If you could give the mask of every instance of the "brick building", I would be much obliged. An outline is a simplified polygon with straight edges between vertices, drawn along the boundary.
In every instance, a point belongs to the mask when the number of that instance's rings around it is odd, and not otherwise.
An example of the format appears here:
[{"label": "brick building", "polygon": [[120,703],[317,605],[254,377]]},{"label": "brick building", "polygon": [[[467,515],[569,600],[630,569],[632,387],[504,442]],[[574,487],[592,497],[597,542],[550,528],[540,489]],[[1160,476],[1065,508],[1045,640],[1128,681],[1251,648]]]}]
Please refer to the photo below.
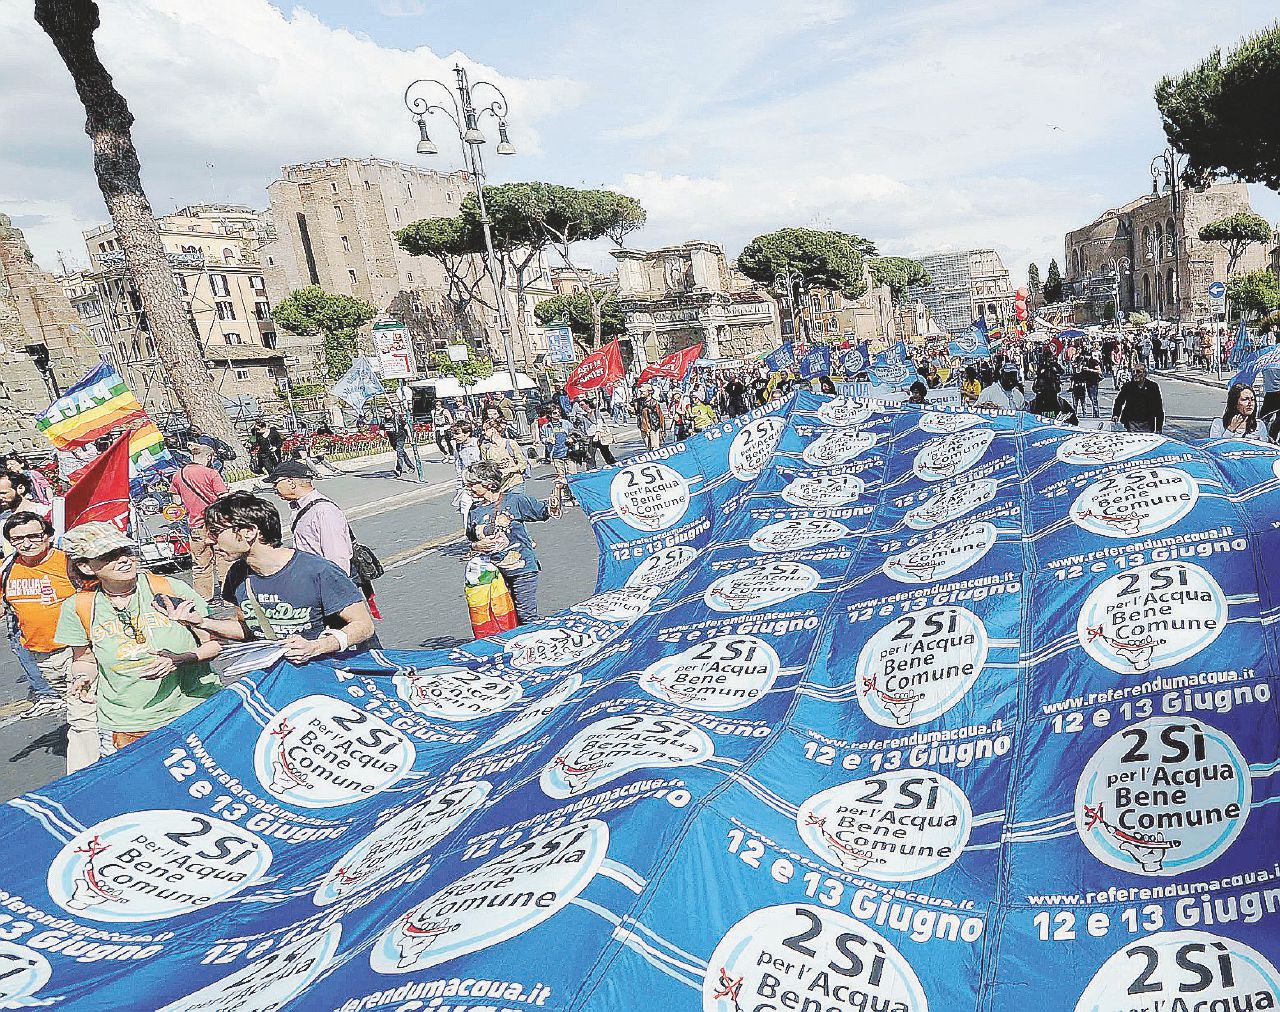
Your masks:
[{"label": "brick building", "polygon": [[70,303],[58,280],[36,264],[21,230],[13,226],[10,218],[0,214],[0,427],[4,428],[0,444],[19,449],[51,450],[47,440],[36,431],[35,420],[56,395],[93,368],[98,359],[91,336]]},{"label": "brick building", "polygon": [[[1143,311],[1161,320],[1180,315],[1185,323],[1206,321],[1211,313],[1208,289],[1213,281],[1227,282],[1227,252],[1224,243],[1204,243],[1197,237],[1202,226],[1240,212],[1252,212],[1245,183],[1219,183],[1202,190],[1180,189],[1176,216],[1171,192],[1148,194],[1110,210],[1090,224],[1065,234],[1065,295],[1075,303],[1077,321],[1087,323],[1113,317],[1118,297],[1120,313]],[[1237,274],[1268,268],[1272,244],[1251,244],[1235,267]]]},{"label": "brick building", "polygon": [[[300,338],[276,329],[271,309],[278,292],[269,292],[262,249],[273,240],[258,210],[240,205],[202,204],[187,206],[157,219],[160,235],[188,309],[191,326],[200,343],[220,395],[241,406],[240,414],[256,414],[254,406],[274,413],[282,410],[282,380],[313,375],[318,369],[318,337]],[[61,278],[64,289],[105,355],[113,362],[150,413],[162,422],[177,406],[166,382],[142,306],[113,226],[105,224],[84,233],[90,265],[88,270]]]}]

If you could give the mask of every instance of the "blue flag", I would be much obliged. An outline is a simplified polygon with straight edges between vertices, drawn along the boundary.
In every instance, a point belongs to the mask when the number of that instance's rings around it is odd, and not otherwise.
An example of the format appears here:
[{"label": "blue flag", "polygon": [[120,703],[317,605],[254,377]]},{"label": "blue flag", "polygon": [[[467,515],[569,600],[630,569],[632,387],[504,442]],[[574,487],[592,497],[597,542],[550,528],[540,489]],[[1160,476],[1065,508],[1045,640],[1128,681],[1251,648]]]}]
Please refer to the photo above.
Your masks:
[{"label": "blue flag", "polygon": [[829,345],[823,344],[811,344],[806,348],[805,353],[798,359],[798,374],[802,380],[831,375],[831,349]]},{"label": "blue flag", "polygon": [[764,357],[763,361],[770,372],[777,373],[793,370],[797,364],[797,360],[792,342],[786,341],[780,347]]},{"label": "blue flag", "polygon": [[833,354],[835,369],[843,375],[852,378],[865,370],[869,364],[870,358],[865,343],[857,343],[848,348]]},{"label": "blue flag", "polygon": [[0,1003],[10,1008],[388,1012],[459,1010],[910,1012],[1207,1012],[1276,1009],[1280,988],[1276,840],[1280,835],[1279,588],[1273,578],[1280,450],[1240,440],[1192,446],[1161,435],[1051,427],[1030,415],[887,407],[805,393],[571,481],[600,543],[600,579],[593,596],[550,618],[446,650],[375,650],[250,671],[191,711],[81,772],[3,805]]},{"label": "blue flag", "polygon": [[954,339],[949,343],[948,350],[949,354],[963,359],[979,359],[988,357],[991,353],[988,340],[988,333],[984,318],[980,318],[972,323],[967,332]]},{"label": "blue flag", "polygon": [[1240,369],[1249,358],[1257,350],[1257,345],[1247,328],[1245,322],[1241,319],[1228,362],[1229,367]]}]

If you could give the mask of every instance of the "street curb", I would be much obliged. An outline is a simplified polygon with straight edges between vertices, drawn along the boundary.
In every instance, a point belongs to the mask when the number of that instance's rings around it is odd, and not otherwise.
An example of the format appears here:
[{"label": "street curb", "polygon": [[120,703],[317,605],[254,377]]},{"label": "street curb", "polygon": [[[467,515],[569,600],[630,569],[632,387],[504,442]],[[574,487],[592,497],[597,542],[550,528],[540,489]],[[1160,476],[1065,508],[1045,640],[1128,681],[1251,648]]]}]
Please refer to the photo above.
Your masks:
[{"label": "street curb", "polygon": [[1150,375],[1165,379],[1191,383],[1217,389],[1226,390],[1230,384],[1225,380],[1219,380],[1213,377],[1189,374],[1173,370],[1156,370],[1149,370]]}]

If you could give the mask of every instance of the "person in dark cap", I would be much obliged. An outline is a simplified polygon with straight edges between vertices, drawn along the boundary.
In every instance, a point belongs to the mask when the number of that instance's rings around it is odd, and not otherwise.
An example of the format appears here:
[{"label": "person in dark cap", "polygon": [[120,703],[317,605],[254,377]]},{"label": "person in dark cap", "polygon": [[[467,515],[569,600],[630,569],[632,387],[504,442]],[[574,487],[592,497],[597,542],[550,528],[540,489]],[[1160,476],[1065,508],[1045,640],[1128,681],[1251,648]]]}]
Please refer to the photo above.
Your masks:
[{"label": "person in dark cap", "polygon": [[315,554],[332,562],[343,572],[350,576],[353,551],[348,520],[338,505],[314,488],[315,475],[307,464],[298,460],[284,460],[270,474],[267,479],[279,497],[290,505],[294,547],[298,550]]}]

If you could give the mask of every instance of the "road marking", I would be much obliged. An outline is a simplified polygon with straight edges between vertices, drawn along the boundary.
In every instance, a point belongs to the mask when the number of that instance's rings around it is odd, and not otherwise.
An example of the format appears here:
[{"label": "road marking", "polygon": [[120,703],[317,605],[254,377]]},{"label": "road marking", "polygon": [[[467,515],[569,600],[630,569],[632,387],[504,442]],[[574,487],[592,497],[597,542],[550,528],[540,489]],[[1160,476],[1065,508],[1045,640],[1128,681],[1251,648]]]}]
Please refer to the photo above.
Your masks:
[{"label": "road marking", "polygon": [[465,539],[464,531],[459,529],[429,540],[412,548],[406,549],[391,556],[383,562],[384,569],[388,571],[407,565],[419,560],[434,551],[447,545],[460,542]]},{"label": "road marking", "polygon": [[362,520],[442,496],[456,487],[456,480],[451,480],[414,489],[372,502],[349,508],[344,511],[349,520]]}]

